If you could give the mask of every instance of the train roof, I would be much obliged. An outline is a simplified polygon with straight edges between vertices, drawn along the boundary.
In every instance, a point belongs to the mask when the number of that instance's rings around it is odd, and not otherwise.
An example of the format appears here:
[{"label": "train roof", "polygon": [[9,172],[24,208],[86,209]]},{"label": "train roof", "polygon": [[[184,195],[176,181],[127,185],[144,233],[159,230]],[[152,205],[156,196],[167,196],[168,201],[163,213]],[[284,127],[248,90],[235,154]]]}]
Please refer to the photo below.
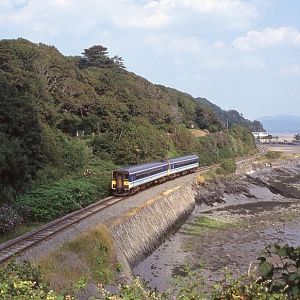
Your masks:
[{"label": "train roof", "polygon": [[164,166],[168,164],[167,161],[160,161],[162,162],[157,162],[147,163],[139,165],[130,166],[118,169],[115,171],[122,172],[127,172],[131,174],[140,172],[142,171]]},{"label": "train roof", "polygon": [[196,155],[185,155],[187,156],[183,156],[170,159],[169,160],[170,163],[174,163],[193,159],[198,159],[200,158]]},{"label": "train roof", "polygon": [[174,163],[189,160],[194,159],[198,159],[200,158],[196,155],[186,155],[188,156],[183,156],[163,161],[148,163],[137,165],[130,166],[114,170],[120,172],[125,172],[131,174],[137,173],[143,171],[153,169],[159,167],[166,166],[170,161],[170,163]]}]

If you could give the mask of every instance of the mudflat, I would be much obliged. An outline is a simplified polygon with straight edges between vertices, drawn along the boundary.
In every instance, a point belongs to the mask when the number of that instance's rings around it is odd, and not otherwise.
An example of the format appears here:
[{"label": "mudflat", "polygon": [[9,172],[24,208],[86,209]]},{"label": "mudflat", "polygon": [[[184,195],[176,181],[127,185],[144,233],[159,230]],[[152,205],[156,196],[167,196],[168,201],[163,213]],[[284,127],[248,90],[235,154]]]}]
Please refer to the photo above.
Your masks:
[{"label": "mudflat", "polygon": [[233,176],[230,180],[218,179],[213,180],[199,187],[196,208],[182,227],[154,252],[134,269],[135,274],[140,276],[152,287],[164,292],[172,287],[175,275],[187,276],[187,269],[200,271],[204,284],[207,288],[223,278],[225,268],[233,273],[235,277],[246,274],[250,265],[253,269],[257,263],[257,258],[266,245],[277,243],[282,244],[286,243],[296,246],[300,245],[300,164],[298,160],[288,164],[262,170],[241,176]]}]

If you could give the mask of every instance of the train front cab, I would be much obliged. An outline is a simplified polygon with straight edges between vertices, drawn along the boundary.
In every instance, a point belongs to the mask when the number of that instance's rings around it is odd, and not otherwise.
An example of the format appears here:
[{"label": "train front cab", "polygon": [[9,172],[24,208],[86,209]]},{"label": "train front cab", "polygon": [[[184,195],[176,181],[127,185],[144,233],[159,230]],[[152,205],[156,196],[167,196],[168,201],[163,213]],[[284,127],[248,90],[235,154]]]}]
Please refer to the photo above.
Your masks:
[{"label": "train front cab", "polygon": [[118,171],[113,171],[112,176],[112,185],[111,187],[114,194],[120,194],[118,195],[127,194],[129,191],[130,186],[129,181],[129,176],[128,172],[122,171],[120,171],[116,170]]}]

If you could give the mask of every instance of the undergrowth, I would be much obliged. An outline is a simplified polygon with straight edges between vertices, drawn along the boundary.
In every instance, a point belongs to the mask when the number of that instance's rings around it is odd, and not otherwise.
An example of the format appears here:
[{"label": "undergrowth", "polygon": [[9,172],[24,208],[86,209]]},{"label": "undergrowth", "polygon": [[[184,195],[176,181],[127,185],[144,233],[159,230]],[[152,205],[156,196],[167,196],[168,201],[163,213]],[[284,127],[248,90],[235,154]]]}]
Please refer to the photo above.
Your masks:
[{"label": "undergrowth", "polygon": [[269,150],[264,156],[268,159],[273,159],[271,160],[279,159],[283,157],[283,152],[277,151],[273,151]]},{"label": "undergrowth", "polygon": [[[287,245],[282,246],[278,245],[271,245],[266,247],[263,253],[258,259],[258,269],[250,271],[245,275],[239,278],[234,278],[234,274],[230,273],[225,270],[223,278],[208,291],[205,291],[205,277],[203,277],[200,270],[195,270],[187,269],[186,276],[177,278],[174,290],[164,293],[159,293],[148,288],[137,278],[130,283],[121,285],[117,293],[111,293],[106,290],[103,284],[96,275],[95,279],[97,280],[101,299],[110,300],[132,299],[151,300],[173,299],[184,300],[202,300],[206,299],[217,300],[229,300],[233,299],[242,300],[296,300],[300,298],[300,247],[291,247]],[[0,270],[0,295],[2,300],[15,299],[24,300],[29,299],[40,300],[44,299],[58,300],[63,299],[67,300],[76,299],[65,292],[65,296],[59,296],[52,291],[45,283],[45,279],[41,275],[46,271],[40,272],[46,267],[51,268],[53,274],[66,283],[63,277],[72,273],[62,273],[63,268],[61,268],[62,260],[48,259],[41,269],[28,262],[14,263],[7,264],[4,268]],[[80,243],[91,243],[91,239],[98,238],[100,233],[98,229],[88,235],[83,235],[80,239],[70,243],[67,249],[74,252],[77,256],[81,254],[82,247]],[[76,279],[73,274],[73,289],[81,289],[85,287],[88,278],[83,277],[81,272]],[[99,250],[96,246],[96,250],[91,250],[97,257],[99,254]],[[81,271],[81,268],[71,270],[76,274]],[[103,252],[108,254],[108,248]],[[50,264],[55,262],[55,266]],[[70,263],[70,259],[69,261],[64,264]]]},{"label": "undergrowth", "polygon": [[47,283],[54,289],[61,292],[68,292],[73,291],[75,287],[81,286],[90,281],[105,283],[111,283],[114,279],[117,272],[120,268],[115,256],[115,252],[112,239],[109,231],[104,225],[100,225],[85,233],[80,235],[75,239],[67,243],[55,252],[51,253],[39,261],[38,263],[41,267],[44,276]]}]

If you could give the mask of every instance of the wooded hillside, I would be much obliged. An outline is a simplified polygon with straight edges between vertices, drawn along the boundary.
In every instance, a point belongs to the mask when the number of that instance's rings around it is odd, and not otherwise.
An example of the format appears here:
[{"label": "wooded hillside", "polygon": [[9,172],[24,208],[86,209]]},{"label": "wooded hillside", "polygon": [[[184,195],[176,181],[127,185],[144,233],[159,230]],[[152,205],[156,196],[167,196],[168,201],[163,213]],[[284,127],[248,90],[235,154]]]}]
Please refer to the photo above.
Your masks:
[{"label": "wooded hillside", "polygon": [[[0,203],[10,203],[10,208],[33,219],[48,220],[88,204],[96,199],[109,193],[110,171],[118,165],[131,164],[165,158],[188,153],[198,153],[202,165],[254,151],[255,145],[251,133],[245,128],[234,124],[227,133],[220,118],[212,110],[189,95],[170,88],[154,84],[126,70],[122,58],[118,56],[110,57],[107,48],[98,45],[84,50],[81,57],[65,57],[53,46],[38,44],[22,39],[0,41]],[[210,131],[209,135],[197,138],[188,131],[191,126]]]}]

